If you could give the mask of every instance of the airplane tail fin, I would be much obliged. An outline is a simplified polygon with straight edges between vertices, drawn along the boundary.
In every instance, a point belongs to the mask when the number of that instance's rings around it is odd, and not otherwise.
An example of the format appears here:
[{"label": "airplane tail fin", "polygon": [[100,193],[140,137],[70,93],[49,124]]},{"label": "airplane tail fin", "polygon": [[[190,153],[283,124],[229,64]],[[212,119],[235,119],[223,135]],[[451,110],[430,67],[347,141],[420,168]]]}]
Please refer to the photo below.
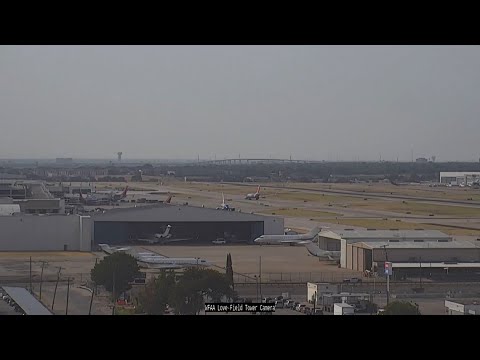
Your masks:
[{"label": "airplane tail fin", "polygon": [[298,244],[300,244],[304,245],[307,249],[307,250],[312,256],[321,257],[325,257],[329,259],[330,260],[338,260],[334,257],[336,257],[336,252],[329,251],[320,249],[318,245],[314,242],[310,240],[306,241],[303,241]]},{"label": "airplane tail fin", "polygon": [[225,205],[225,201],[224,194],[222,191],[222,205]]},{"label": "airplane tail fin", "polygon": [[260,194],[260,186],[258,186],[257,189],[256,194]]},{"label": "airplane tail fin", "polygon": [[172,195],[169,195],[167,199],[166,198],[165,203],[169,203],[168,204],[171,202],[172,196]]},{"label": "airplane tail fin", "polygon": [[81,203],[85,203],[85,198],[83,197],[81,189],[80,190],[79,195],[79,199]]},{"label": "airplane tail fin", "polygon": [[168,225],[163,235],[165,237],[167,237],[170,231],[171,227],[172,226]]},{"label": "airplane tail fin", "polygon": [[125,198],[127,194],[128,189],[128,185],[127,185],[122,194],[122,198]]},{"label": "airplane tail fin", "polygon": [[308,236],[315,237],[321,230],[321,228],[317,226],[318,227],[314,227],[309,233],[307,233]]},{"label": "airplane tail fin", "polygon": [[314,242],[309,240],[310,241],[303,241],[298,244],[304,245],[309,253],[314,256],[320,256],[321,250]]},{"label": "airplane tail fin", "polygon": [[112,254],[112,250],[108,244],[98,244],[102,251],[107,254]]}]

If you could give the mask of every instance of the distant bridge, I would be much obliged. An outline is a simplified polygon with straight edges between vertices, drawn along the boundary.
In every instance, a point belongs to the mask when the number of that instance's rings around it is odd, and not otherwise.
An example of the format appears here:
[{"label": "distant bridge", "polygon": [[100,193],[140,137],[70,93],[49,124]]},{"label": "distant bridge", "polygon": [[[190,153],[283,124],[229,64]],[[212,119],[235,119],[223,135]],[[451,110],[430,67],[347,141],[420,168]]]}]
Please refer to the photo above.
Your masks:
[{"label": "distant bridge", "polygon": [[232,158],[230,159],[208,160],[202,160],[197,162],[196,164],[201,165],[240,165],[244,164],[245,165],[259,163],[304,163],[302,164],[311,163],[322,163],[323,161],[298,160],[288,159],[283,159],[261,158]]}]

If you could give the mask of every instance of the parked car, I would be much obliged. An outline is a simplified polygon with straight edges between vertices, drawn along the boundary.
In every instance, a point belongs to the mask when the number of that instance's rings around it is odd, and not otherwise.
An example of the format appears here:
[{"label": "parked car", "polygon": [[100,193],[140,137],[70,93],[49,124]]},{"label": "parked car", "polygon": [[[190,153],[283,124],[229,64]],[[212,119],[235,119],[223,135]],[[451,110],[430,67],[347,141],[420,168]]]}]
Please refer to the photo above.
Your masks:
[{"label": "parked car", "polygon": [[303,312],[303,308],[307,307],[306,306],[305,304],[299,304],[296,309],[297,311],[302,312]]},{"label": "parked car", "polygon": [[276,308],[284,308],[284,304],[283,300],[276,300],[275,304]]},{"label": "parked car", "polygon": [[362,282],[362,279],[354,277],[350,278],[347,278],[342,281],[345,283],[358,283]]},{"label": "parked car", "polygon": [[303,313],[307,315],[310,315],[313,310],[313,309],[308,306],[306,306],[302,308],[301,311]]}]

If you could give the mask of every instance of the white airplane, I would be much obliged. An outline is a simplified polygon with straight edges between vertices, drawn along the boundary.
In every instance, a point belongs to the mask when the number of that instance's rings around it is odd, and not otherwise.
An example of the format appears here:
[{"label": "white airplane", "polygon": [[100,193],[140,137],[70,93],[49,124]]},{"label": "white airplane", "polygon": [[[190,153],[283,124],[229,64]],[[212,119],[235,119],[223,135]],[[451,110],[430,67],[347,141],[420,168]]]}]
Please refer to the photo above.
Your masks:
[{"label": "white airplane", "polygon": [[210,266],[210,263],[206,260],[199,258],[172,258],[157,256],[144,256],[137,259],[140,267],[143,267],[157,269],[179,269],[191,267],[203,267]]},{"label": "white airplane", "polygon": [[312,240],[309,240],[305,241],[299,242],[300,245],[304,245],[307,249],[310,254],[317,257],[322,258],[326,258],[333,261],[337,261],[340,259],[341,255],[341,251],[331,251],[320,249]]},{"label": "white airplane", "polygon": [[231,208],[228,204],[225,203],[225,200],[223,192],[222,193],[222,202],[220,206],[221,207],[217,207],[217,210],[224,210],[231,211],[235,211],[235,208]]},{"label": "white airplane", "polygon": [[130,247],[111,247],[107,244],[98,244],[100,248],[101,248],[103,252],[110,255],[116,252],[123,252],[128,253],[132,251],[132,248]]},{"label": "white airplane", "polygon": [[168,225],[164,233],[160,233],[154,234],[152,238],[141,238],[133,240],[133,241],[144,242],[151,244],[160,244],[162,245],[171,243],[175,242],[188,241],[194,240],[194,238],[172,238],[172,234],[170,233],[169,232],[172,226]]},{"label": "white airplane", "polygon": [[164,269],[179,269],[197,266],[203,267],[212,265],[207,260],[199,258],[170,258],[151,252],[137,252],[133,249],[129,247],[119,248],[113,248],[106,244],[98,244],[106,254],[112,254],[116,252],[124,252],[133,256],[136,260],[139,266],[143,268]]},{"label": "white airplane", "polygon": [[257,189],[256,193],[250,193],[245,196],[245,199],[252,200],[252,199],[259,200],[260,194],[260,186],[258,186]]},{"label": "white airplane", "polygon": [[264,244],[269,245],[288,244],[292,245],[299,244],[303,241],[314,240],[317,236],[321,229],[318,227],[314,227],[310,232],[306,234],[290,235],[263,235],[255,239],[254,242],[261,245]]},{"label": "white airplane", "polygon": [[161,242],[165,239],[170,239],[172,235],[173,234],[170,234],[171,225],[168,225],[165,230],[164,233],[155,233],[152,238],[141,238],[134,241],[142,242],[146,242],[150,244],[155,244]]}]

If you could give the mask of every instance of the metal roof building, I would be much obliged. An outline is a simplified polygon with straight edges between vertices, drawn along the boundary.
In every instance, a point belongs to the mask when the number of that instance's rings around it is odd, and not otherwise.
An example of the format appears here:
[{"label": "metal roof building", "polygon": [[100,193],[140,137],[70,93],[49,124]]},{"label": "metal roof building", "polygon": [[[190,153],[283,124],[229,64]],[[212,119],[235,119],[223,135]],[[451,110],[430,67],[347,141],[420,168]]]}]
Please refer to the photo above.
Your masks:
[{"label": "metal roof building", "polygon": [[40,302],[30,293],[24,288],[18,287],[3,287],[3,289],[18,306],[24,311],[26,315],[52,315],[52,313]]},{"label": "metal roof building", "polygon": [[282,218],[245,213],[234,211],[229,211],[183,205],[154,204],[144,206],[114,209],[93,215],[93,225],[94,243],[118,244],[126,243],[160,233],[169,225],[171,226],[172,239],[179,238],[189,238],[196,243],[200,242],[209,243],[217,238],[229,238],[231,242],[251,242],[257,237],[264,234],[284,234],[284,222]]},{"label": "metal roof building", "polygon": [[380,230],[374,229],[368,230],[353,230],[345,229],[345,230],[336,232],[337,236],[342,238],[342,239],[358,241],[363,240],[369,240],[398,239],[406,241],[419,239],[424,240],[447,240],[451,242],[452,238],[443,232],[436,230],[425,230],[421,229],[413,230],[400,230],[396,229],[386,230]]},{"label": "metal roof building", "polygon": [[426,242],[414,241],[391,242],[385,241],[370,241],[347,244],[345,252],[345,267],[349,269],[360,271],[371,270],[377,267],[380,274],[384,266],[385,261],[392,262],[393,269],[409,269],[430,268],[465,268],[480,268],[480,244],[467,241],[450,241],[446,242],[424,241]]},{"label": "metal roof building", "polygon": [[466,185],[470,182],[480,179],[480,172],[476,172],[472,171],[474,172],[440,172],[440,177],[439,182],[445,184],[451,184],[458,185],[462,184]]},{"label": "metal roof building", "polygon": [[319,233],[318,240],[318,244],[321,249],[332,251],[342,251],[340,262],[342,267],[347,268],[352,268],[347,266],[346,253],[348,244],[363,242],[386,242],[390,243],[407,242],[452,242],[452,237],[438,230],[425,230],[421,229],[413,230],[400,230],[396,229],[386,230],[367,229],[367,230],[344,229],[337,231],[323,231]]}]

